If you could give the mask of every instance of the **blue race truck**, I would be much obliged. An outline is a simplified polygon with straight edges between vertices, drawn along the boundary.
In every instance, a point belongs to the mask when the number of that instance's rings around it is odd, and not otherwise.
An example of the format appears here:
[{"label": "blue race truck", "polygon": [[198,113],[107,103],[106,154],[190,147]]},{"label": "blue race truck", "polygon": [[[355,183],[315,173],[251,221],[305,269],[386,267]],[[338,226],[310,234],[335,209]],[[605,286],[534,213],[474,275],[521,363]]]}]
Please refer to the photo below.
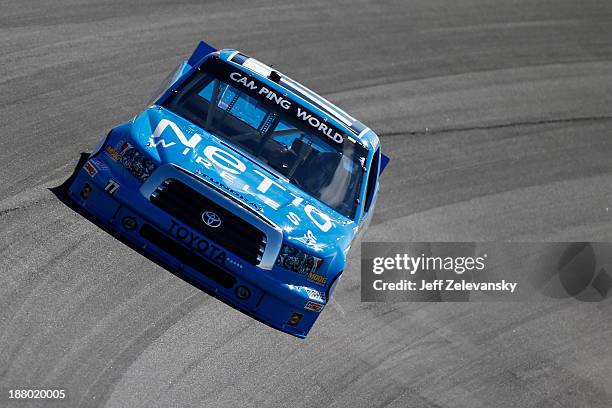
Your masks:
[{"label": "blue race truck", "polygon": [[349,251],[370,222],[379,189],[379,177],[388,160],[381,152],[378,137],[373,131],[322,97],[272,68],[235,50],[217,50],[202,41],[189,59],[183,62],[164,84],[151,106],[131,120],[114,128],[101,141],[76,175],[68,190],[69,197],[94,219],[170,270],[177,272],[231,306],[273,327],[298,337],[305,338],[328,301],[344,269]]}]

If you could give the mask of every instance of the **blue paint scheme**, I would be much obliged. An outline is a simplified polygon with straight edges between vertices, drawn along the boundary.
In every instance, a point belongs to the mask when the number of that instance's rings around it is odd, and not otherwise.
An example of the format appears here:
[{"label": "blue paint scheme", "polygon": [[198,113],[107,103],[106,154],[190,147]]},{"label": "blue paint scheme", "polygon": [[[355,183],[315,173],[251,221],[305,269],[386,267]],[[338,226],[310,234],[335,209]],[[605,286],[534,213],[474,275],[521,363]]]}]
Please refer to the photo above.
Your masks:
[{"label": "blue paint scheme", "polygon": [[[170,269],[180,272],[226,303],[271,326],[298,337],[305,338],[320,313],[304,308],[309,301],[326,305],[345,266],[347,254],[370,223],[379,187],[378,176],[388,161],[380,157],[378,136],[370,130],[357,136],[330,114],[303,100],[264,76],[256,76],[269,87],[280,91],[341,129],[368,149],[358,209],[353,220],[349,219],[312,197],[241,150],[161,106],[165,99],[208,58],[216,56],[236,70],[254,74],[246,68],[227,60],[235,50],[218,51],[202,41],[190,58],[179,66],[166,89],[154,104],[131,120],[114,128],[94,152],[89,161],[98,172],[93,176],[82,167],[69,189],[69,196],[93,216],[115,232]],[[144,237],[140,231],[144,224],[152,227],[165,237],[194,252],[193,235],[215,246],[214,234],[207,238],[186,224],[157,207],[149,200],[157,187],[169,178],[174,178],[263,231],[267,239],[266,248],[260,264],[251,264],[225,248],[217,248],[227,255],[222,264],[213,256],[202,251],[199,256],[235,278],[235,285],[225,288]],[[287,270],[274,263],[283,242],[324,260],[314,277]],[[146,156],[157,166],[155,171],[142,183],[112,156],[125,141]],[[234,289],[239,286],[246,286],[252,294],[248,300],[241,300]],[[120,186],[112,195],[103,190],[109,179]],[[191,241],[179,237],[176,225],[189,231]],[[303,316],[296,326],[287,323],[294,312]],[[127,217],[136,221],[135,228],[126,228],[123,222]],[[84,199],[81,194],[86,183],[91,187],[91,193]],[[237,172],[237,166],[228,166],[226,160],[241,163]],[[367,180],[373,181],[374,187],[367,193]]]}]

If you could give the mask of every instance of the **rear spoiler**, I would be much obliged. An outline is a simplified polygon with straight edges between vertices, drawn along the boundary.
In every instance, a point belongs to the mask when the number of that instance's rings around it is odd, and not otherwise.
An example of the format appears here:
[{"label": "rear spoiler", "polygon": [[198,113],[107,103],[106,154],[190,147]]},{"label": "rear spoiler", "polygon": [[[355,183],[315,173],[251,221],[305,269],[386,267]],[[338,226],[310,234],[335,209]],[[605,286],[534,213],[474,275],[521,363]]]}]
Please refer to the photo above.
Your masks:
[{"label": "rear spoiler", "polygon": [[207,55],[218,50],[204,41],[200,41],[200,42],[188,60],[187,64],[193,67],[194,65]]}]

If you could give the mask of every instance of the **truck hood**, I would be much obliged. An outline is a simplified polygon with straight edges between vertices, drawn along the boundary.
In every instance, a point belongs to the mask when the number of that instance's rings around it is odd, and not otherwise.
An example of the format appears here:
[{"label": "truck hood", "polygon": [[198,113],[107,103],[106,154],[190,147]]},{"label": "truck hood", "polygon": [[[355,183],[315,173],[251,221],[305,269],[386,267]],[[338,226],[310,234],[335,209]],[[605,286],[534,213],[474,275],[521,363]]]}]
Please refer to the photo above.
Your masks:
[{"label": "truck hood", "polygon": [[248,156],[237,148],[179,116],[161,107],[155,106],[148,109],[133,119],[130,126],[130,137],[136,146],[159,163],[172,163],[228,192],[246,205],[258,211],[282,229],[286,240],[324,255],[332,250],[345,249],[356,232],[356,223],[323,204],[275,173],[257,160]]}]

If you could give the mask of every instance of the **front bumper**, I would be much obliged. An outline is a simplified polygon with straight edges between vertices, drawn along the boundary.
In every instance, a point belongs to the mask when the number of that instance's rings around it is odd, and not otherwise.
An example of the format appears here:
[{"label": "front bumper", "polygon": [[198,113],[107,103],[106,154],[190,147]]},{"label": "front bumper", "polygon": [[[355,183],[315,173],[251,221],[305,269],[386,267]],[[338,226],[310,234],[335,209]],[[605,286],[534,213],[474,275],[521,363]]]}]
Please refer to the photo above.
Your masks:
[{"label": "front bumper", "polygon": [[[274,260],[282,242],[282,232],[268,220],[263,219],[223,192],[212,188],[183,170],[168,164],[159,167],[145,183],[139,186],[112,169],[105,160],[110,160],[101,155],[88,161],[78,172],[68,191],[68,196],[108,230],[126,240],[142,253],[233,307],[270,326],[300,338],[305,338],[318,317],[323,306],[322,302],[311,299],[308,294],[310,288],[289,285],[272,278],[271,271]],[[266,251],[258,265],[254,265],[242,259],[232,252],[220,247],[212,240],[153,205],[148,198],[161,183],[170,178],[179,179],[211,200],[225,207],[265,232],[267,239]],[[313,303],[320,306],[312,310]],[[296,324],[296,313],[299,317]]]}]

